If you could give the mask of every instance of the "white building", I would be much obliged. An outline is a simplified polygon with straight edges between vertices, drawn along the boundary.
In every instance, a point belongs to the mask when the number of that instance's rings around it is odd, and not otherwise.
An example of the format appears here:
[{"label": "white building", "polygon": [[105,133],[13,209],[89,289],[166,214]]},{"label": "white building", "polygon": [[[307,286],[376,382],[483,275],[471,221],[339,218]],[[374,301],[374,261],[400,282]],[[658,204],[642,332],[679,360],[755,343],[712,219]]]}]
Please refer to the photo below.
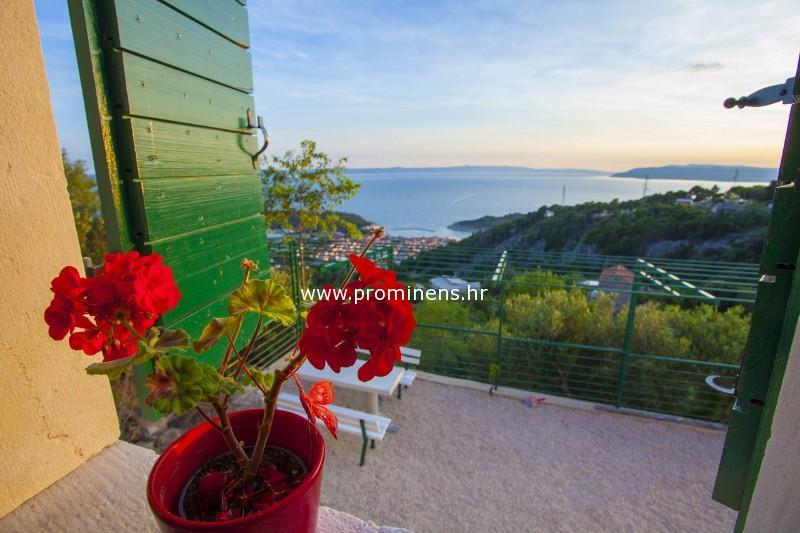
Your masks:
[{"label": "white building", "polygon": [[455,290],[459,292],[466,291],[469,289],[473,289],[477,291],[480,291],[481,286],[479,282],[468,282],[459,278],[451,277],[437,277],[430,279],[431,287],[438,290],[443,289],[449,291]]}]

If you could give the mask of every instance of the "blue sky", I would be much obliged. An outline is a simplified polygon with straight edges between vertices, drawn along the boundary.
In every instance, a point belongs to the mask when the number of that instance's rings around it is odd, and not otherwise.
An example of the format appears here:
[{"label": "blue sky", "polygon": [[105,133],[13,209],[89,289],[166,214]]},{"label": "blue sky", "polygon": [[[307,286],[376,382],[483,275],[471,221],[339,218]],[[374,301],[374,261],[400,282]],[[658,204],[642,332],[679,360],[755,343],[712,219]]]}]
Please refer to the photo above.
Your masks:
[{"label": "blue sky", "polygon": [[[539,167],[621,170],[636,166],[676,163],[715,163],[778,166],[788,106],[726,111],[720,102],[787,79],[795,73],[800,45],[800,13],[794,0],[759,1],[713,0],[613,1],[568,0],[558,1],[293,1],[249,0],[256,103],[271,133],[271,154],[279,154],[309,137],[334,156],[348,156],[350,166],[439,166],[469,164],[497,164]],[[75,157],[90,160],[90,150],[66,6],[62,0],[35,0],[61,144]]]}]

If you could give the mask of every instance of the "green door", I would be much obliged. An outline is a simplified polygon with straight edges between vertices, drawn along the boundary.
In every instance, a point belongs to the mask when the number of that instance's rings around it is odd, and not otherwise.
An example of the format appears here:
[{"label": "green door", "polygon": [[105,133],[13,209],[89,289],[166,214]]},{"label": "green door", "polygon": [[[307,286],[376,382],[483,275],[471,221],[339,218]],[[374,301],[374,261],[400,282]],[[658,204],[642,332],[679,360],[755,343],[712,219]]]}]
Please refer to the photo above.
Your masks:
[{"label": "green door", "polygon": [[[715,499],[737,510],[741,510],[737,529],[741,529],[769,435],[772,419],[800,309],[800,279],[796,270],[800,248],[800,190],[797,183],[800,176],[800,104],[791,104],[789,121],[767,235],[759,272],[760,276],[751,327],[743,356],[742,367],[736,389],[737,398],[733,408],[713,495]],[[796,101],[800,91],[800,76],[797,76],[792,90]]]},{"label": "green door", "polygon": [[[224,315],[226,295],[241,282],[240,262],[244,256],[259,263],[265,276],[269,265],[261,184],[251,158],[260,148],[253,129],[248,128],[248,113],[254,110],[247,10],[241,0],[68,0],[102,205],[111,249],[160,253],[174,272],[183,296],[179,306],[163,318],[167,327],[181,327],[196,336],[210,317]],[[202,354],[205,362],[219,362],[220,349]]]}]

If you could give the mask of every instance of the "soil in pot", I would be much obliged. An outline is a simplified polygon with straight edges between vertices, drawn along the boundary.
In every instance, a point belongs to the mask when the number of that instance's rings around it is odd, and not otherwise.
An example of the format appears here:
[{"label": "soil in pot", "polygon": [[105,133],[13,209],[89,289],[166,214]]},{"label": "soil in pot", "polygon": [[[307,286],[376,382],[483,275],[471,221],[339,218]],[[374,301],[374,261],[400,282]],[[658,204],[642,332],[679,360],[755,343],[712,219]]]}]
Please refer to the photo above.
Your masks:
[{"label": "soil in pot", "polygon": [[180,515],[184,518],[199,521],[214,521],[240,518],[267,508],[286,497],[303,482],[307,474],[306,466],[295,454],[281,447],[267,446],[257,477],[249,486],[242,485],[242,472],[231,453],[226,453],[206,462],[187,484],[180,499],[179,508]]}]

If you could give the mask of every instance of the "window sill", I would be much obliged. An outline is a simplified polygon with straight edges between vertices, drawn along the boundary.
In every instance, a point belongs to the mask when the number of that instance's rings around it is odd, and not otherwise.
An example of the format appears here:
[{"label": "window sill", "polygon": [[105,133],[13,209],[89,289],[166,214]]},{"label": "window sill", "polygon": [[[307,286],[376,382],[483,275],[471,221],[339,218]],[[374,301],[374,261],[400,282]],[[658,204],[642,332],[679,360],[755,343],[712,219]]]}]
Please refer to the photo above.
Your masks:
[{"label": "window sill", "polygon": [[[25,503],[0,520],[0,531],[81,531],[85,532],[104,531],[126,532],[159,531],[146,503],[145,484],[151,467],[157,456],[150,450],[119,440],[72,472]],[[356,531],[360,532],[399,533],[408,531],[404,529],[380,527],[347,514],[325,507],[320,507],[317,532]]]}]

